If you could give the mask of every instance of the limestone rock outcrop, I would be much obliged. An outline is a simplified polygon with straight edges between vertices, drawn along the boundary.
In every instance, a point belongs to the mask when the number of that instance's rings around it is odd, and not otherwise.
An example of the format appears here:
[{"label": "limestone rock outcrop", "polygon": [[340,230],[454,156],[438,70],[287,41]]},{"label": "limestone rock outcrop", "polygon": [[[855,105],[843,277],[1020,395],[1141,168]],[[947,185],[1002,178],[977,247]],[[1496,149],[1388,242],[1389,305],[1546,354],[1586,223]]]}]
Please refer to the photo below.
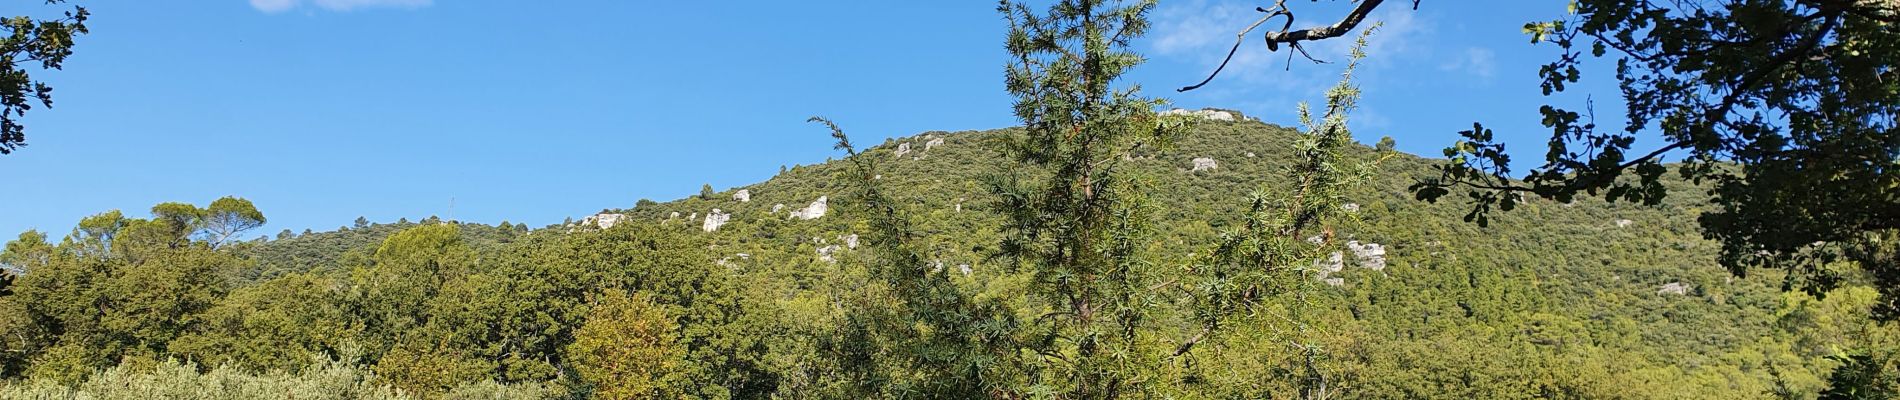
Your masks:
[{"label": "limestone rock outcrop", "polygon": [[824,216],[828,211],[828,196],[821,196],[804,209],[793,211],[791,217],[804,220],[816,219]]},{"label": "limestone rock outcrop", "polygon": [[1691,291],[1692,287],[1686,284],[1679,282],[1671,282],[1660,287],[1657,293],[1660,294],[1687,295]]},{"label": "limestone rock outcrop", "polygon": [[834,255],[840,250],[840,247],[836,245],[826,245],[816,249],[816,251],[820,260],[829,263],[836,263],[836,259]]},{"label": "limestone rock outcrop", "polygon": [[715,232],[730,219],[730,215],[717,208],[713,208],[707,215],[703,222],[702,227],[703,231],[708,232]]},{"label": "limestone rock outcrop", "polygon": [[604,230],[609,229],[622,222],[630,219],[629,215],[613,213],[601,213],[586,217],[579,224],[585,226],[592,225]]},{"label": "limestone rock outcrop", "polygon": [[1238,119],[1234,113],[1226,111],[1209,109],[1195,110],[1187,110],[1178,108],[1165,111],[1159,114],[1166,116],[1180,115],[1200,117],[1205,120],[1224,121],[1234,121]]},{"label": "limestone rock outcrop", "polygon": [[741,189],[734,193],[732,198],[736,201],[743,202],[749,202],[751,198],[751,195],[748,189]]},{"label": "limestone rock outcrop", "polygon": [[1383,245],[1375,243],[1362,243],[1358,241],[1349,241],[1347,244],[1348,249],[1353,252],[1355,257],[1362,268],[1378,271],[1382,271],[1386,264],[1386,250]]},{"label": "limestone rock outcrop", "polygon": [[1197,172],[1214,170],[1218,168],[1218,163],[1212,158],[1206,157],[1192,158],[1192,167],[1190,172]]}]

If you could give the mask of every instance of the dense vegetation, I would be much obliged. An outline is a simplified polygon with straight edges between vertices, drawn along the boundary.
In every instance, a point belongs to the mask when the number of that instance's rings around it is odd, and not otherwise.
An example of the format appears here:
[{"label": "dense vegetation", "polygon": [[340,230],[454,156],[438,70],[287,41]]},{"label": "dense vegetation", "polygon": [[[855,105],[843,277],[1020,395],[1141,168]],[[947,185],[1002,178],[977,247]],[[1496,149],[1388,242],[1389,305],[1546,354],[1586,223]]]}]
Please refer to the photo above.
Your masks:
[{"label": "dense vegetation", "polygon": [[[330,231],[213,246],[204,239],[145,240],[146,220],[125,221],[116,232],[77,231],[57,240],[32,232],[8,244],[4,262],[25,272],[1,304],[5,375],[21,380],[8,394],[118,387],[104,382],[135,380],[153,385],[210,385],[190,379],[219,379],[362,393],[382,386],[425,397],[487,388],[553,396],[638,390],[698,397],[840,397],[863,385],[922,376],[853,376],[854,345],[891,338],[852,328],[889,314],[890,290],[869,271],[880,257],[867,243],[849,247],[847,236],[873,234],[856,192],[837,178],[853,167],[835,162],[795,167],[769,181],[699,197],[610,211],[630,216],[614,226],[499,227],[429,219],[421,223],[364,224]],[[1388,251],[1382,271],[1352,265],[1330,275],[1341,287],[1307,277],[1304,301],[1277,297],[1258,312],[1267,317],[1304,307],[1302,343],[1325,350],[1316,366],[1342,397],[1601,398],[1815,398],[1840,365],[1878,372],[1891,372],[1895,333],[1868,320],[1874,290],[1851,284],[1822,298],[1781,291],[1777,275],[1733,278],[1718,265],[1716,244],[1700,238],[1692,214],[1706,205],[1689,183],[1668,182],[1679,195],[1658,206],[1532,201],[1486,228],[1462,222],[1462,207],[1416,203],[1404,190],[1412,177],[1430,173],[1434,160],[1398,155],[1378,165],[1370,181],[1344,194],[1360,223],[1333,233],[1335,242],[1379,243]],[[1010,130],[933,133],[890,141],[851,158],[877,161],[880,183],[911,220],[922,265],[980,300],[1022,306],[1033,273],[987,257],[1005,233],[978,166],[1002,164],[993,142],[1022,132]],[[1284,186],[1300,132],[1256,122],[1206,121],[1184,132],[1173,150],[1131,156],[1125,169],[1151,178],[1154,239],[1146,243],[1157,276],[1186,275],[1187,259],[1241,224],[1250,202],[1231,188]],[[1296,390],[1300,352],[1288,345],[1289,326],[1262,318],[1201,345],[1192,358],[1160,366],[1155,386],[1190,397],[1243,397]],[[831,212],[810,221],[787,216],[822,196],[830,197]],[[1189,337],[1197,326],[1190,317],[1160,317],[1174,339]],[[732,218],[715,232],[703,232],[703,217],[716,207]],[[1189,173],[1192,157],[1217,159],[1218,169]],[[632,369],[602,368],[611,357],[647,361]],[[1375,149],[1355,145],[1342,151],[1350,159],[1378,157]],[[1682,294],[1658,292],[1674,282],[1688,286]],[[739,188],[751,194],[749,203],[731,199]],[[1157,303],[1157,309],[1186,310],[1186,304]],[[912,153],[894,156],[901,143],[911,143]]]},{"label": "dense vegetation", "polygon": [[[1780,269],[1736,278],[1721,263],[1723,243],[1705,239],[1696,218],[1712,206],[1706,185],[1654,176],[1653,187],[1670,193],[1645,204],[1527,198],[1483,224],[1468,224],[1469,207],[1415,201],[1412,184],[1441,175],[1444,161],[1394,153],[1389,138],[1371,147],[1354,143],[1346,121],[1359,96],[1350,76],[1359,48],[1323,104],[1301,109],[1298,129],[1262,124],[1230,111],[1163,113],[1166,104],[1115,84],[1140,58],[1125,49],[1144,30],[1151,3],[1062,2],[1046,12],[1007,3],[1010,90],[1023,126],[989,131],[925,133],[859,149],[838,125],[822,118],[845,158],[786,170],[766,182],[664,202],[645,201],[555,226],[473,224],[432,218],[376,224],[363,219],[334,231],[237,240],[265,223],[265,214],[244,198],[156,205],[144,219],[114,210],[84,219],[67,235],[23,232],[0,253],[12,282],[0,305],[0,397],[47,398],[1121,398],[1894,398],[1900,389],[1900,330],[1872,317],[1882,294],[1866,270],[1840,264],[1837,284],[1817,294],[1791,290]],[[1895,259],[1889,238],[1838,264]]]}]

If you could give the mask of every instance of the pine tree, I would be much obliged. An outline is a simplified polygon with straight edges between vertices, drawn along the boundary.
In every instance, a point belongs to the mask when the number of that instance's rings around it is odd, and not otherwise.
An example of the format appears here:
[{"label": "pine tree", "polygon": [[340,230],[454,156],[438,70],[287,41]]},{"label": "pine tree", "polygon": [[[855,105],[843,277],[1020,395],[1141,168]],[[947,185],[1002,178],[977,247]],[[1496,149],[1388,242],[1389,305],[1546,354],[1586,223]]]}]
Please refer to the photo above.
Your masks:
[{"label": "pine tree", "polygon": [[1142,252],[1150,227],[1146,182],[1120,170],[1125,157],[1137,151],[1169,147],[1184,126],[1177,120],[1165,121],[1154,112],[1166,102],[1138,96],[1138,87],[1117,89],[1112,84],[1143,59],[1126,48],[1149,28],[1146,16],[1155,6],[1155,1],[1115,2],[1064,0],[1037,14],[1024,4],[1004,0],[999,7],[1011,25],[1006,47],[1013,59],[1007,68],[1006,87],[1016,99],[1014,110],[1026,129],[1008,139],[1004,152],[1017,161],[989,179],[990,189],[998,198],[996,207],[1007,219],[999,254],[1016,268],[1033,272],[1032,290],[1041,310],[1021,335],[1025,349],[1037,355],[1031,362],[1030,391],[1049,391],[1032,395],[1065,398],[1112,398],[1144,392],[1153,361],[1141,342],[1153,304],[1146,289],[1151,277],[1151,262]]},{"label": "pine tree", "polygon": [[[1329,398],[1337,388],[1323,363],[1327,353],[1314,339],[1316,327],[1306,312],[1318,275],[1315,261],[1343,249],[1332,237],[1341,226],[1357,222],[1344,208],[1347,190],[1370,179],[1372,168],[1392,154],[1389,136],[1380,142],[1378,155],[1372,160],[1350,162],[1342,151],[1353,143],[1346,116],[1358,106],[1359,90],[1352,80],[1354,71],[1365,54],[1366,38],[1377,30],[1377,24],[1363,31],[1350,52],[1350,58],[1338,84],[1326,92],[1327,100],[1321,116],[1316,121],[1305,103],[1300,104],[1298,114],[1305,131],[1295,143],[1295,161],[1286,172],[1293,178],[1291,186],[1280,190],[1264,187],[1250,194],[1248,211],[1237,230],[1223,233],[1221,241],[1189,270],[1197,272],[1190,291],[1197,293],[1192,313],[1201,323],[1201,331],[1181,342],[1169,357],[1187,356],[1202,342],[1220,333],[1230,324],[1256,324],[1274,326],[1272,342],[1287,343],[1296,354],[1285,359],[1291,365],[1280,365],[1299,390],[1298,397],[1310,399]],[[1284,304],[1285,314],[1262,307],[1272,300]]]}]

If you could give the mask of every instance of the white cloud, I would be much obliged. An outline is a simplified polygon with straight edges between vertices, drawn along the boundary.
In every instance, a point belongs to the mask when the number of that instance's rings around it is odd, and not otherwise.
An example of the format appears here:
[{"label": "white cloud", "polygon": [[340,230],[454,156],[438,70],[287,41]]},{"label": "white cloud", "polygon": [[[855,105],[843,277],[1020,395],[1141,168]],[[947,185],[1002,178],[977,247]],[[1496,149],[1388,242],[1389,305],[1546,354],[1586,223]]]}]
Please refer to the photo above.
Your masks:
[{"label": "white cloud", "polygon": [[250,5],[257,10],[269,13],[276,13],[285,11],[295,6],[296,0],[250,0]]},{"label": "white cloud", "polygon": [[1462,71],[1487,80],[1495,75],[1497,64],[1495,52],[1487,48],[1475,47],[1470,47],[1441,66],[1441,70],[1457,72]]},{"label": "white cloud", "polygon": [[249,0],[250,5],[257,10],[267,13],[277,13],[286,11],[300,6],[304,3],[308,3],[322,9],[332,11],[349,11],[362,8],[418,8],[432,5],[432,0]]}]

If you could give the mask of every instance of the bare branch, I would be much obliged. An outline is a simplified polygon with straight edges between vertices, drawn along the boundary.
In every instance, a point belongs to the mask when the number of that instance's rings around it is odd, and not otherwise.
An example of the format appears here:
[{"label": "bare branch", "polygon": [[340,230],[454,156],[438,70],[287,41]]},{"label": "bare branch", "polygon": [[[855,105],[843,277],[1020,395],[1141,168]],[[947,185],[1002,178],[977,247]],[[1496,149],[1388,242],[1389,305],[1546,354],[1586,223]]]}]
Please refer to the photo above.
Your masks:
[{"label": "bare branch", "polygon": [[1349,32],[1359,24],[1374,10],[1383,3],[1383,0],[1362,0],[1357,7],[1339,21],[1331,25],[1292,31],[1270,32],[1263,37],[1270,50],[1277,51],[1279,43],[1295,44],[1301,41],[1305,41],[1327,39],[1342,36]]},{"label": "bare branch", "polygon": [[1287,11],[1284,4],[1285,0],[1279,0],[1273,8],[1258,8],[1256,10],[1267,14],[1236,34],[1236,41],[1220,65],[1205,79],[1199,83],[1178,89],[1178,92],[1190,91],[1204,86],[1220,73],[1231,60],[1245,39],[1246,35],[1261,25],[1274,17],[1284,15],[1288,17],[1287,23],[1290,25],[1292,21],[1292,14]]}]

